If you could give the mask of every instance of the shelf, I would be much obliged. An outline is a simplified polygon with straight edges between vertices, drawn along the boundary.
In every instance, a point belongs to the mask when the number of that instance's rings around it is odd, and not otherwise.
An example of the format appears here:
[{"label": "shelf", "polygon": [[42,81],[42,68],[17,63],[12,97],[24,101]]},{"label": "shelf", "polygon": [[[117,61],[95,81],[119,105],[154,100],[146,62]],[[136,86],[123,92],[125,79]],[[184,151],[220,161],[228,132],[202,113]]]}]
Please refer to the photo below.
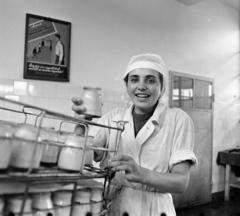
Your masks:
[{"label": "shelf", "polygon": [[78,172],[74,172],[62,170],[57,168],[58,167],[49,169],[51,168],[40,167],[40,169],[35,173],[31,173],[11,172],[0,174],[0,182],[17,182],[15,181],[22,182],[35,182],[39,181],[40,182],[44,182],[55,181],[55,182],[59,181],[72,182],[78,180],[85,179],[100,178],[104,178],[108,177],[108,172],[94,167],[87,167],[86,165],[82,173]]},{"label": "shelf", "polygon": [[231,187],[240,188],[240,181],[236,181],[238,182],[234,182],[230,183],[230,185]]}]

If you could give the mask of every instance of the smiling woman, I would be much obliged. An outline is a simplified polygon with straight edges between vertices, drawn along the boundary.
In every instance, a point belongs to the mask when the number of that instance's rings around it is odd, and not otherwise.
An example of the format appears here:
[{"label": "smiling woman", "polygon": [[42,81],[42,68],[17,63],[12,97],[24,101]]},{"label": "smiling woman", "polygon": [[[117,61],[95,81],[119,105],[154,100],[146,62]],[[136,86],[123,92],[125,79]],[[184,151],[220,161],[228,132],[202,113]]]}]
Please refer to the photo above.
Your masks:
[{"label": "smiling woman", "polygon": [[[159,102],[165,90],[167,69],[161,57],[155,54],[140,54],[131,58],[123,78],[126,84],[127,91],[133,103],[131,107],[124,109],[117,108],[104,115],[99,119],[99,123],[106,125],[116,126],[116,122],[121,120],[126,121],[125,130],[121,133],[119,148],[117,155],[113,156],[112,154],[104,155],[95,152],[95,162],[100,161],[101,168],[106,168],[106,164],[112,171],[116,172],[111,184],[111,189],[110,194],[113,201],[110,207],[110,211],[109,215],[114,216],[130,215],[131,216],[153,216],[160,215],[175,216],[176,214],[170,193],[183,193],[188,187],[190,171],[191,167],[198,163],[193,151],[194,143],[194,128],[193,123],[189,116],[183,111],[177,108],[171,109]],[[90,134],[94,136],[94,145],[100,147],[111,146],[116,138],[116,135],[103,128],[92,128]],[[86,117],[85,112],[84,101],[80,98],[72,98],[73,104],[72,109],[75,113],[75,117]]]},{"label": "smiling woman", "polygon": [[162,85],[157,71],[151,69],[145,68],[143,69],[136,69],[132,71],[128,74],[129,77],[127,83],[126,82],[127,90],[128,94],[135,105],[134,113],[138,114],[143,114],[148,113],[155,109],[156,103],[159,98],[160,98],[161,92],[161,87]]},{"label": "smiling woman", "polygon": [[166,73],[166,67],[163,61],[159,56],[151,54],[141,55],[133,56],[130,61],[128,65],[124,79],[126,83],[127,91],[131,99],[135,105],[135,110],[133,111],[137,114],[141,114],[148,113],[155,109],[158,99],[160,99],[165,90],[165,80],[162,75]]}]

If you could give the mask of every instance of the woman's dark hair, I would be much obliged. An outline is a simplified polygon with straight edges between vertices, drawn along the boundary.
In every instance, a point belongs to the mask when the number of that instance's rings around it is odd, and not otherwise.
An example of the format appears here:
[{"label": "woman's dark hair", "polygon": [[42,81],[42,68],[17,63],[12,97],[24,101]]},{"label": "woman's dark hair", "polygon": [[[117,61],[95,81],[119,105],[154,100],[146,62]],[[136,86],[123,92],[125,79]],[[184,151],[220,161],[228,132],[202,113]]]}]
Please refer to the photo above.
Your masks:
[{"label": "woman's dark hair", "polygon": [[[161,85],[161,91],[163,88],[163,75],[160,73],[159,72],[159,77]],[[125,83],[126,84],[127,84],[129,76],[129,75],[128,73],[124,79],[123,79]]]}]

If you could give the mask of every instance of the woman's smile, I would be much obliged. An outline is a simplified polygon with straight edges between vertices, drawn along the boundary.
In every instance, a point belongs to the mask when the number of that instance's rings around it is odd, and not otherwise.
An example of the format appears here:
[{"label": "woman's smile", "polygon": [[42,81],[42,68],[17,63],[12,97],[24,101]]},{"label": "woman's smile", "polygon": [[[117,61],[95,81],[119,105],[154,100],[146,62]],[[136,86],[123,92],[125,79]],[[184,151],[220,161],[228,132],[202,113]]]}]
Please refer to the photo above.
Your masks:
[{"label": "woman's smile", "polygon": [[134,95],[140,99],[145,99],[151,96],[144,94],[135,94],[137,95]]}]

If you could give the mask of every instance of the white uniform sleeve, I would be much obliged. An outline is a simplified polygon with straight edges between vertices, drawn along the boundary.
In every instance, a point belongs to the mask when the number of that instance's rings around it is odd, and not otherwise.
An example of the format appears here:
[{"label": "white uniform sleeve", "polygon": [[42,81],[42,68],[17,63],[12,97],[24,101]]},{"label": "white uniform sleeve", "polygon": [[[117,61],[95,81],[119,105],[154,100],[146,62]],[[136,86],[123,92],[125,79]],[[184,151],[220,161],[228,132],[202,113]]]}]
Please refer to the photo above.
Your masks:
[{"label": "white uniform sleeve", "polygon": [[196,166],[197,162],[197,159],[193,151],[195,142],[195,134],[194,127],[193,123],[191,119],[187,114],[182,111],[181,111],[177,114],[176,119],[176,123],[173,142],[172,151],[171,156],[169,162],[169,170],[171,171],[174,165],[184,161],[191,161],[191,163],[192,167]]}]

